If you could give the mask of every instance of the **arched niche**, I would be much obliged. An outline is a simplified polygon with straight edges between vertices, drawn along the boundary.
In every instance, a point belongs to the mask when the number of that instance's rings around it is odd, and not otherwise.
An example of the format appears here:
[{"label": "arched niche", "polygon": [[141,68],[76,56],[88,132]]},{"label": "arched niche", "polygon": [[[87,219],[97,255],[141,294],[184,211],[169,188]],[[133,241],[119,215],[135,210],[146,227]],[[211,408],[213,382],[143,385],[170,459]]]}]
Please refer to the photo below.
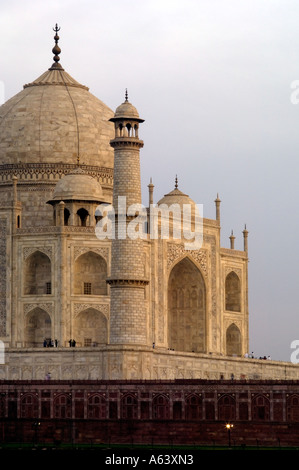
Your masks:
[{"label": "arched niche", "polygon": [[83,347],[96,346],[100,344],[107,344],[108,340],[108,330],[107,319],[105,315],[101,312],[91,307],[79,313],[76,317],[74,321],[73,335],[77,345]]},{"label": "arched niche", "polygon": [[137,397],[130,393],[126,393],[122,398],[121,401],[121,418],[124,419],[137,419],[138,413],[138,402]]},{"label": "arched niche", "polygon": [[205,285],[203,277],[200,271],[192,261],[188,258],[184,258],[174,266],[170,273],[168,285],[168,343],[170,349],[193,352],[204,352],[206,348],[206,312]]},{"label": "arched niche", "polygon": [[287,410],[287,420],[290,421],[299,421],[299,396],[298,394],[294,394],[288,397],[287,398],[286,408]]},{"label": "arched niche", "polygon": [[49,257],[45,254],[40,251],[36,251],[29,256],[25,261],[24,274],[24,295],[39,295],[50,294],[52,293],[51,284],[51,262]]},{"label": "arched niche", "polygon": [[252,413],[252,419],[256,421],[269,421],[270,417],[270,402],[268,398],[266,396],[262,395],[258,395],[253,397],[251,405]]},{"label": "arched niche", "polygon": [[25,394],[21,396],[20,405],[20,417],[23,418],[28,418],[30,419],[39,417],[38,416],[38,400],[37,396],[32,393],[25,393]]},{"label": "arched niche", "polygon": [[162,394],[159,394],[153,398],[152,405],[152,410],[153,418],[156,419],[169,419],[170,417],[170,407],[169,398]]},{"label": "arched niche", "polygon": [[241,310],[241,285],[240,280],[237,274],[233,270],[226,276],[225,285],[225,310],[240,312]]},{"label": "arched niche", "polygon": [[230,395],[224,395],[219,398],[218,403],[218,419],[222,421],[230,421],[235,420],[236,416],[236,402],[234,397]]},{"label": "arched niche", "polygon": [[240,356],[241,354],[241,334],[239,329],[235,324],[231,324],[228,328],[226,332],[226,351],[227,355],[232,356]]},{"label": "arched niche", "polygon": [[104,258],[93,252],[89,251],[81,255],[75,260],[74,279],[74,294],[81,295],[107,295],[107,286],[106,282],[107,274],[107,264]]},{"label": "arched niche", "polygon": [[84,227],[88,226],[87,225],[89,214],[89,212],[84,208],[80,208],[77,212],[79,224],[80,226]]},{"label": "arched niche", "polygon": [[25,320],[24,339],[25,347],[42,347],[45,339],[47,340],[51,339],[51,319],[48,313],[41,308],[37,307],[32,310],[26,315]]},{"label": "arched niche", "polygon": [[70,212],[68,208],[65,208],[64,211],[64,225],[67,226],[69,225],[70,216]]}]

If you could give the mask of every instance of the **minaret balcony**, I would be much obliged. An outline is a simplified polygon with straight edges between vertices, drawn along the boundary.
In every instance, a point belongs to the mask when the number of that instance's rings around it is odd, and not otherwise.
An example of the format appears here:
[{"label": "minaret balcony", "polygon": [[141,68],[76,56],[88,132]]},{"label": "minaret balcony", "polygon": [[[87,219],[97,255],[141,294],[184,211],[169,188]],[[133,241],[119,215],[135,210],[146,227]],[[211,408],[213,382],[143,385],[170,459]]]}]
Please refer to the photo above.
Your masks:
[{"label": "minaret balcony", "polygon": [[134,137],[122,136],[121,137],[117,137],[114,139],[110,141],[110,145],[114,148],[133,147],[138,148],[142,148],[144,144],[143,141],[138,138]]}]

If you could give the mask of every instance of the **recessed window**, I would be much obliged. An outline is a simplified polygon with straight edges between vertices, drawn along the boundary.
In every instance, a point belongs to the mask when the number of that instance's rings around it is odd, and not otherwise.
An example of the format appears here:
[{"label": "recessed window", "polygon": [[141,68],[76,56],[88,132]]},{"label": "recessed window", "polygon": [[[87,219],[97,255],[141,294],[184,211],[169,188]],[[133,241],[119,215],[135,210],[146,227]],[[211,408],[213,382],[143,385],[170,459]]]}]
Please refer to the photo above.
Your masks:
[{"label": "recessed window", "polygon": [[51,282],[47,282],[46,285],[46,294],[51,294]]},{"label": "recessed window", "polygon": [[91,295],[91,283],[87,283],[89,282],[85,283],[84,284],[84,295]]}]

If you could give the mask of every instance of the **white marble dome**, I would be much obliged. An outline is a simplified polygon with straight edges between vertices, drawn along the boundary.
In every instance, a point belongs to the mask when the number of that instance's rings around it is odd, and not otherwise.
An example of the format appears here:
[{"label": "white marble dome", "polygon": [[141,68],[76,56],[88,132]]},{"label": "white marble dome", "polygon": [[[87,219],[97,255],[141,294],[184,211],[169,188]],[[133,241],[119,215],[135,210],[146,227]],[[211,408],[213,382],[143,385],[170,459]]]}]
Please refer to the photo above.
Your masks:
[{"label": "white marble dome", "polygon": [[195,206],[195,202],[186,194],[185,194],[177,188],[176,188],[170,192],[160,199],[157,204],[160,205],[164,204],[168,206],[170,206],[173,204],[178,204],[181,208],[182,210],[184,205],[189,204],[193,207]]},{"label": "white marble dome", "polygon": [[80,200],[83,201],[92,201],[99,202],[103,200],[102,188],[99,182],[93,177],[84,173],[84,171],[79,168],[61,178],[56,185],[53,194],[52,201]]},{"label": "white marble dome", "polygon": [[48,70],[32,82],[24,85],[24,89],[0,106],[0,164],[12,164],[43,163],[76,164],[78,157],[81,164],[107,168],[113,168],[113,150],[110,146],[110,140],[114,138],[114,130],[113,125],[109,120],[114,114],[111,109],[100,100],[90,93],[87,87],[82,85],[75,80],[62,68],[57,66]]}]

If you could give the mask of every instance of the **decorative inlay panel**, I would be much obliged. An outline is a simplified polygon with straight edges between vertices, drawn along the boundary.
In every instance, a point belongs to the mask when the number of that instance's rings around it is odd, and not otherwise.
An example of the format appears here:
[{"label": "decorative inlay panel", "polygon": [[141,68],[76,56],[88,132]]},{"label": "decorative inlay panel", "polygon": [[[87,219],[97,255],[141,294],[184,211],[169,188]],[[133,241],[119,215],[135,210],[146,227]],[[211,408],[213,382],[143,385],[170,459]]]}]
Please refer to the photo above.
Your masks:
[{"label": "decorative inlay panel", "polygon": [[231,272],[235,272],[241,281],[242,274],[242,272],[241,268],[237,268],[233,266],[225,266],[225,279],[227,275]]},{"label": "decorative inlay panel", "polygon": [[39,251],[45,254],[52,260],[53,251],[53,247],[51,246],[43,246],[41,247],[37,246],[35,247],[24,247],[23,250],[23,259],[25,260],[32,254],[38,251]]},{"label": "decorative inlay panel", "polygon": [[35,302],[37,303],[28,303],[24,304],[24,311],[25,315],[35,308],[39,308],[45,311],[50,315],[53,313],[53,304],[51,303],[39,303]]},{"label": "decorative inlay panel", "polygon": [[99,311],[104,314],[108,317],[110,308],[109,309],[109,304],[105,303],[98,304],[88,303],[74,303],[73,305],[74,311],[74,315],[76,316],[81,312],[90,308],[92,308]]},{"label": "decorative inlay panel", "polygon": [[85,253],[90,251],[95,253],[103,257],[108,264],[109,253],[109,249],[106,247],[101,247],[97,248],[95,247],[79,246],[75,246],[74,249],[74,256],[75,260],[80,256]]},{"label": "decorative inlay panel", "polygon": [[167,263],[168,269],[173,264],[175,260],[180,258],[183,256],[189,256],[195,260],[200,266],[204,275],[207,276],[207,251],[202,249],[198,250],[185,250],[183,245],[181,244],[169,243],[167,246]]}]

